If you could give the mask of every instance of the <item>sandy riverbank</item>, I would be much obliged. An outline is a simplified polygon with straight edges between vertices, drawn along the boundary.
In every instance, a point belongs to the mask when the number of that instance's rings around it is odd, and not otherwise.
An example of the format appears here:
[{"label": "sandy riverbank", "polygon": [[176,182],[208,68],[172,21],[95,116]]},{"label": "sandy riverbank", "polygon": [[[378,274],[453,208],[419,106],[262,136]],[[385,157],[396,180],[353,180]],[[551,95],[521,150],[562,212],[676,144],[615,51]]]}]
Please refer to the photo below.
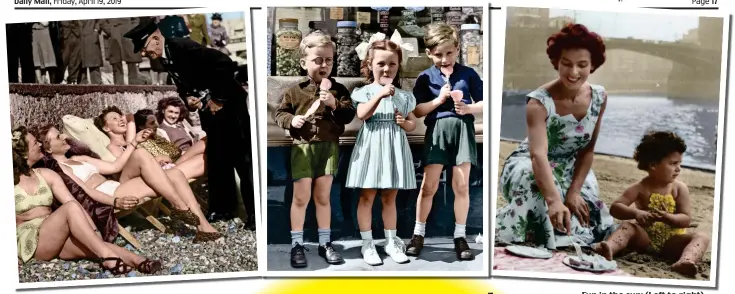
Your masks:
[{"label": "sandy riverbank", "polygon": [[[600,155],[596,155],[592,167],[597,177],[601,192],[601,200],[610,205],[629,185],[645,176],[644,172],[637,169],[634,161],[630,159]],[[712,234],[713,221],[715,174],[687,169],[683,169],[678,179],[688,185],[693,208],[692,215],[692,223],[698,227],[689,229],[690,231],[697,230],[710,235]],[[679,279],[689,279],[671,271],[669,267],[671,263],[653,256],[632,253],[616,258],[621,269],[635,276],[644,277]],[[499,154],[499,171],[502,171],[503,164],[506,157],[516,148],[518,144],[501,140]],[[700,280],[709,280],[711,247],[700,264],[700,273],[696,278]],[[498,190],[498,206],[503,206],[507,203],[502,197]]]}]

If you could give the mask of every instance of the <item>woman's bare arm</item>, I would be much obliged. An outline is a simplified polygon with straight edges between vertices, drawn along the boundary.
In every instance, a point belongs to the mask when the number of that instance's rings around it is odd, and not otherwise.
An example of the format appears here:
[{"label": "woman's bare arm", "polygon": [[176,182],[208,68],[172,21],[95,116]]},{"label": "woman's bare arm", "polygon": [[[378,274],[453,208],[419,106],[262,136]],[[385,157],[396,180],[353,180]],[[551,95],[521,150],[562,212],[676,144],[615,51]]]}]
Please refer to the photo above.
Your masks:
[{"label": "woman's bare arm", "polygon": [[89,163],[93,165],[98,169],[101,174],[106,175],[112,175],[121,172],[130,157],[137,147],[137,143],[133,142],[131,148],[127,148],[114,162],[110,162],[94,158],[87,156],[74,156],[73,159],[78,161],[85,162]]},{"label": "woman's bare arm", "polygon": [[548,204],[561,200],[561,196],[556,188],[555,182],[548,159],[548,142],[546,124],[547,111],[541,102],[531,98],[526,107],[526,115],[528,139],[533,172],[535,176],[535,180],[543,197]]}]

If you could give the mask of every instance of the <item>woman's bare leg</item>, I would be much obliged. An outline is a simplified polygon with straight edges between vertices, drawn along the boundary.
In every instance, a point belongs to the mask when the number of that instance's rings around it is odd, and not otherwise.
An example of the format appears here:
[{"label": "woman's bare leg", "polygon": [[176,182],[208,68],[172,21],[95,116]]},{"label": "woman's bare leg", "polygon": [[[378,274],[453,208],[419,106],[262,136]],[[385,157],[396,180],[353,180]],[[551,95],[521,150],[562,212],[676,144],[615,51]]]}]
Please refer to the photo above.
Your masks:
[{"label": "woman's bare leg", "polygon": [[382,190],[381,193],[382,213],[382,217],[384,226],[384,230],[397,230],[397,220],[396,197],[399,190],[393,189],[390,190]]},{"label": "woman's bare leg", "polygon": [[204,154],[200,154],[193,157],[189,157],[187,160],[183,160],[183,157],[178,160],[175,164],[176,164],[175,168],[183,172],[187,179],[194,179],[200,177],[204,175],[205,169]]},{"label": "woman's bare leg", "polygon": [[[141,195],[142,192],[149,192],[147,191],[138,191],[131,188],[144,189],[138,180],[133,183],[134,187],[126,187],[128,181],[138,178],[142,179],[145,185],[149,187],[155,192],[150,197],[159,195],[163,197],[173,205],[176,210],[185,210],[189,209],[177,194],[175,187],[159,164],[145,149],[136,149],[133,153],[123,169],[120,178],[121,186],[117,189],[124,189],[125,195]],[[115,194],[119,194],[117,190]]]},{"label": "woman's bare leg", "polygon": [[608,260],[612,260],[615,255],[622,250],[628,248],[638,251],[643,251],[650,246],[650,238],[643,228],[637,224],[627,221],[622,223],[620,227],[609,236],[608,239],[597,244],[593,248],[596,252],[604,257]]},{"label": "woman's bare leg", "polygon": [[[70,260],[83,259],[96,258],[95,254],[87,248],[77,239],[73,237],[69,237],[64,245],[64,246],[59,254],[59,258],[63,260]],[[124,263],[132,267],[136,267],[146,259],[125,249],[110,243],[105,243],[105,245],[122,259]]]},{"label": "woman's bare leg", "polygon": [[[88,249],[93,256],[98,258],[119,257],[116,252],[110,249],[99,235],[95,232],[95,228],[89,224],[87,213],[79,203],[75,201],[69,201],[55,211],[44,220],[39,229],[38,245],[35,254],[35,258],[39,260],[50,260],[58,256],[63,249],[69,237],[73,237],[81,244]],[[106,261],[105,266],[111,267],[115,266],[115,261]]]},{"label": "woman's bare leg", "polygon": [[165,172],[166,174],[173,184],[177,193],[185,204],[200,220],[200,225],[197,227],[199,231],[208,232],[216,232],[216,230],[207,220],[188,183],[188,180],[182,172],[176,169],[170,169]]},{"label": "woman's bare leg", "polygon": [[203,155],[205,153],[206,145],[205,141],[201,140],[200,140],[195,143],[180,157],[178,161],[184,162],[194,157],[199,155]]}]

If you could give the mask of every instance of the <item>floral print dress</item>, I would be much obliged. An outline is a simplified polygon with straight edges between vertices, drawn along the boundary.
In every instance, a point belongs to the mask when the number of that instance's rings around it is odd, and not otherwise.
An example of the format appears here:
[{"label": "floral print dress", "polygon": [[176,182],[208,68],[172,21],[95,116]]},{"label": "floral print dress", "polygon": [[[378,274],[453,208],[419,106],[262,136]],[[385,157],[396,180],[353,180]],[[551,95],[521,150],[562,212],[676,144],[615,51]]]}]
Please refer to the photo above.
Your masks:
[{"label": "floral print dress", "polygon": [[[496,242],[507,244],[522,242],[531,242],[551,249],[570,246],[570,238],[553,228],[548,215],[548,207],[535,181],[530,154],[528,139],[525,139],[520,145],[506,160],[500,178],[500,185],[504,199],[508,201],[507,205],[499,209],[496,216]],[[555,185],[563,201],[572,182],[575,166],[576,156],[590,141],[599,117],[601,108],[606,95],[603,86],[592,85],[592,100],[584,118],[578,121],[572,114],[561,116],[556,113],[554,101],[546,89],[538,89],[528,94],[526,99],[536,99],[544,105],[547,111],[548,160],[551,167]],[[602,240],[612,231],[613,219],[607,207],[599,198],[599,187],[594,173],[591,169],[586,177],[580,194],[590,209],[590,226],[586,228],[582,226],[576,216],[572,215],[572,238],[578,244],[589,245]]]}]

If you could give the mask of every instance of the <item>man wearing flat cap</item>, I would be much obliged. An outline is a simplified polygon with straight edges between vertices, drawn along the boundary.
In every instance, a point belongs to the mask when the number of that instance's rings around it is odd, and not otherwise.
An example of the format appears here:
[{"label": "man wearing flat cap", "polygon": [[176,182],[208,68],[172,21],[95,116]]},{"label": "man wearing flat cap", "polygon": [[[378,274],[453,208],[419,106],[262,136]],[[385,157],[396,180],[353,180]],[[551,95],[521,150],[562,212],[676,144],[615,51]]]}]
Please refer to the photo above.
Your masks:
[{"label": "man wearing flat cap", "polygon": [[177,87],[179,95],[192,110],[197,109],[200,114],[203,128],[207,135],[205,156],[209,185],[209,213],[208,218],[211,222],[233,218],[237,208],[235,169],[240,177],[240,192],[248,215],[247,226],[255,231],[255,212],[251,154],[250,118],[246,104],[247,94],[242,85],[236,79],[237,64],[226,55],[215,49],[205,47],[187,38],[164,38],[153,18],[141,19],[141,23],[123,36],[132,40],[135,52],[152,59],[161,61]]}]

